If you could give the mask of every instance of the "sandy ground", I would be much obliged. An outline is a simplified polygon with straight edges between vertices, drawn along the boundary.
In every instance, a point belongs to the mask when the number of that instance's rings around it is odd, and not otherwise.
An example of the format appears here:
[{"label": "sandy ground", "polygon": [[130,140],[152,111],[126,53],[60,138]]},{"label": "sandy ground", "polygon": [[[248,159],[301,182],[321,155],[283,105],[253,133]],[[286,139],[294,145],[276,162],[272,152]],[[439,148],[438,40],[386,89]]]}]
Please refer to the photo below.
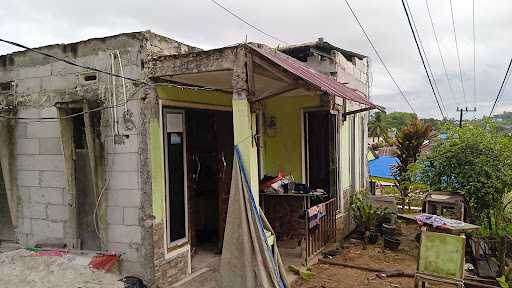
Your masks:
[{"label": "sandy ground", "polygon": [[33,256],[33,253],[25,250],[17,250],[0,254],[0,286],[8,288],[15,287],[45,288],[49,287],[56,288],[97,288],[101,287],[110,288],[124,287],[123,283],[116,281],[121,278],[118,274],[99,271],[92,271],[87,267],[89,257],[69,254],[62,257],[50,256]]},{"label": "sandy ground", "polygon": [[[382,240],[376,245],[371,245],[365,250],[358,244],[346,246],[342,251],[342,254],[337,256],[331,260],[363,266],[389,270],[398,270],[414,272],[416,267],[416,258],[419,245],[415,242],[414,237],[418,231],[415,224],[402,225],[403,235],[400,237],[401,241],[401,245],[398,251],[391,251],[383,249]],[[413,278],[394,277],[382,280],[376,277],[376,273],[330,265],[318,264],[310,268],[315,274],[313,279],[308,281],[298,280],[293,287],[296,288],[328,288],[361,287],[373,287],[378,288],[391,287],[395,288],[404,287],[414,287],[414,283]]]}]

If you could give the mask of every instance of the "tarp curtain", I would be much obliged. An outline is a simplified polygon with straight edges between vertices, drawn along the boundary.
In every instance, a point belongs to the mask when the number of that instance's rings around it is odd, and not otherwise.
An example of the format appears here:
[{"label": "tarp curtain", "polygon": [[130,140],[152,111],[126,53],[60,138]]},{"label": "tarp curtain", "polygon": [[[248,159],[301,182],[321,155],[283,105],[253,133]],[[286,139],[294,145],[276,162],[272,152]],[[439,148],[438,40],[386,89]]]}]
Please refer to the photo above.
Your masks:
[{"label": "tarp curtain", "polygon": [[288,282],[285,277],[285,270],[275,243],[268,245],[265,230],[274,233],[254,199],[240,155],[239,149],[235,147],[235,153],[230,194],[228,211],[220,269],[219,287],[226,288],[235,287],[258,288],[289,288]]}]

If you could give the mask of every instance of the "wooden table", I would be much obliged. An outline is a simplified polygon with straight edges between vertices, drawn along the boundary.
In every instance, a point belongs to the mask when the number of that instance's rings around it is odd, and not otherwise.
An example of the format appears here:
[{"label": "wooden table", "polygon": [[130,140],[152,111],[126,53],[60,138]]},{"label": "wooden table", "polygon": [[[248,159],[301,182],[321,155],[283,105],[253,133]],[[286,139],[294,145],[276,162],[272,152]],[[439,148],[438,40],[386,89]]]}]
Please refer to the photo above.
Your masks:
[{"label": "wooden table", "polygon": [[[466,223],[462,226],[453,226],[443,225],[435,227],[428,223],[417,223],[421,226],[426,226],[430,231],[434,231],[444,233],[455,235],[462,235],[468,232],[474,232],[480,230],[480,226],[468,223]],[[409,214],[398,214],[398,217],[407,220],[417,222],[415,217],[424,213],[411,213]]]}]

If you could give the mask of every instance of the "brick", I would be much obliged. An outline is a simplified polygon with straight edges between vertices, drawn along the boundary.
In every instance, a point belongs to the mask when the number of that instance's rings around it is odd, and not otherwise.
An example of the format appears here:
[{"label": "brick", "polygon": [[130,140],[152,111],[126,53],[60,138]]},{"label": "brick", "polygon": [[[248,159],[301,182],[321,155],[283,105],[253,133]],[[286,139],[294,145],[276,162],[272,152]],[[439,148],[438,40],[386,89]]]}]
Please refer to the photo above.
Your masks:
[{"label": "brick", "polygon": [[46,155],[59,155],[63,154],[62,143],[60,138],[42,138],[37,142],[39,142],[39,146],[38,148],[39,154]]},{"label": "brick", "polygon": [[123,216],[124,214],[123,223],[126,225],[139,225],[139,208],[124,208],[124,211]]},{"label": "brick", "polygon": [[47,218],[46,211],[46,204],[32,203],[28,205],[27,204],[29,211],[30,217],[34,219],[45,219]]},{"label": "brick", "polygon": [[112,224],[123,224],[123,208],[121,207],[107,207],[107,223]]},{"label": "brick", "polygon": [[34,235],[34,237],[38,237],[38,238],[42,237],[55,238],[63,238],[64,236],[64,223],[62,222],[52,222],[44,220],[32,220],[32,232]]},{"label": "brick", "polygon": [[39,186],[39,171],[30,171],[18,170],[17,173],[17,179],[18,185],[25,186]]},{"label": "brick", "polygon": [[20,139],[16,141],[16,154],[38,154],[39,152],[39,143],[38,139]]},{"label": "brick", "polygon": [[50,220],[59,221],[67,221],[68,219],[68,210],[67,206],[61,205],[48,205],[47,208],[48,219]]},{"label": "brick", "polygon": [[108,191],[108,201],[107,199],[108,206],[112,206],[133,207],[139,207],[141,202],[141,195],[139,190],[129,189],[124,189],[122,190],[116,189]]},{"label": "brick", "polygon": [[[60,171],[56,172],[57,171],[41,171],[40,174],[41,182],[41,186],[43,187],[60,188],[65,188],[66,186],[66,178],[64,172]],[[29,186],[31,185],[26,185]]]},{"label": "brick", "polygon": [[138,186],[138,182],[139,174],[136,172],[111,172],[109,186],[112,189],[135,189],[139,188]]},{"label": "brick", "polygon": [[108,157],[109,162],[108,165],[110,171],[123,172],[134,172],[138,171],[139,155],[138,153],[117,153],[115,154],[109,154]]},{"label": "brick", "polygon": [[108,234],[109,240],[113,242],[126,243],[141,243],[141,231],[140,227],[136,226],[114,225],[108,225]]},{"label": "brick", "polygon": [[31,122],[27,124],[27,137],[30,138],[56,138],[60,137],[60,125],[58,121],[53,121],[55,122]]},{"label": "brick", "polygon": [[30,193],[31,201],[35,203],[40,203],[59,204],[63,204],[63,189],[61,188],[47,188],[35,187],[31,187],[30,189]]}]

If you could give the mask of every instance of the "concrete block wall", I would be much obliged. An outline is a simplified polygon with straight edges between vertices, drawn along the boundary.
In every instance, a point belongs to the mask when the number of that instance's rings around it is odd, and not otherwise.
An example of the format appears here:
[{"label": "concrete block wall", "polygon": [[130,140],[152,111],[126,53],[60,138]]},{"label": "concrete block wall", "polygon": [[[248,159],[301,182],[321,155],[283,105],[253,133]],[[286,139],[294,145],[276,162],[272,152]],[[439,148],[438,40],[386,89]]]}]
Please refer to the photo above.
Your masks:
[{"label": "concrete block wall", "polygon": [[[16,124],[16,161],[17,187],[19,194],[19,201],[16,237],[25,245],[32,245],[38,243],[64,242],[66,223],[68,219],[68,211],[65,197],[64,158],[60,136],[60,127],[58,121],[35,122],[27,120],[18,120]],[[39,109],[33,108],[21,108],[18,112],[19,117],[37,118],[43,115],[51,117],[57,116],[56,108]]]}]

